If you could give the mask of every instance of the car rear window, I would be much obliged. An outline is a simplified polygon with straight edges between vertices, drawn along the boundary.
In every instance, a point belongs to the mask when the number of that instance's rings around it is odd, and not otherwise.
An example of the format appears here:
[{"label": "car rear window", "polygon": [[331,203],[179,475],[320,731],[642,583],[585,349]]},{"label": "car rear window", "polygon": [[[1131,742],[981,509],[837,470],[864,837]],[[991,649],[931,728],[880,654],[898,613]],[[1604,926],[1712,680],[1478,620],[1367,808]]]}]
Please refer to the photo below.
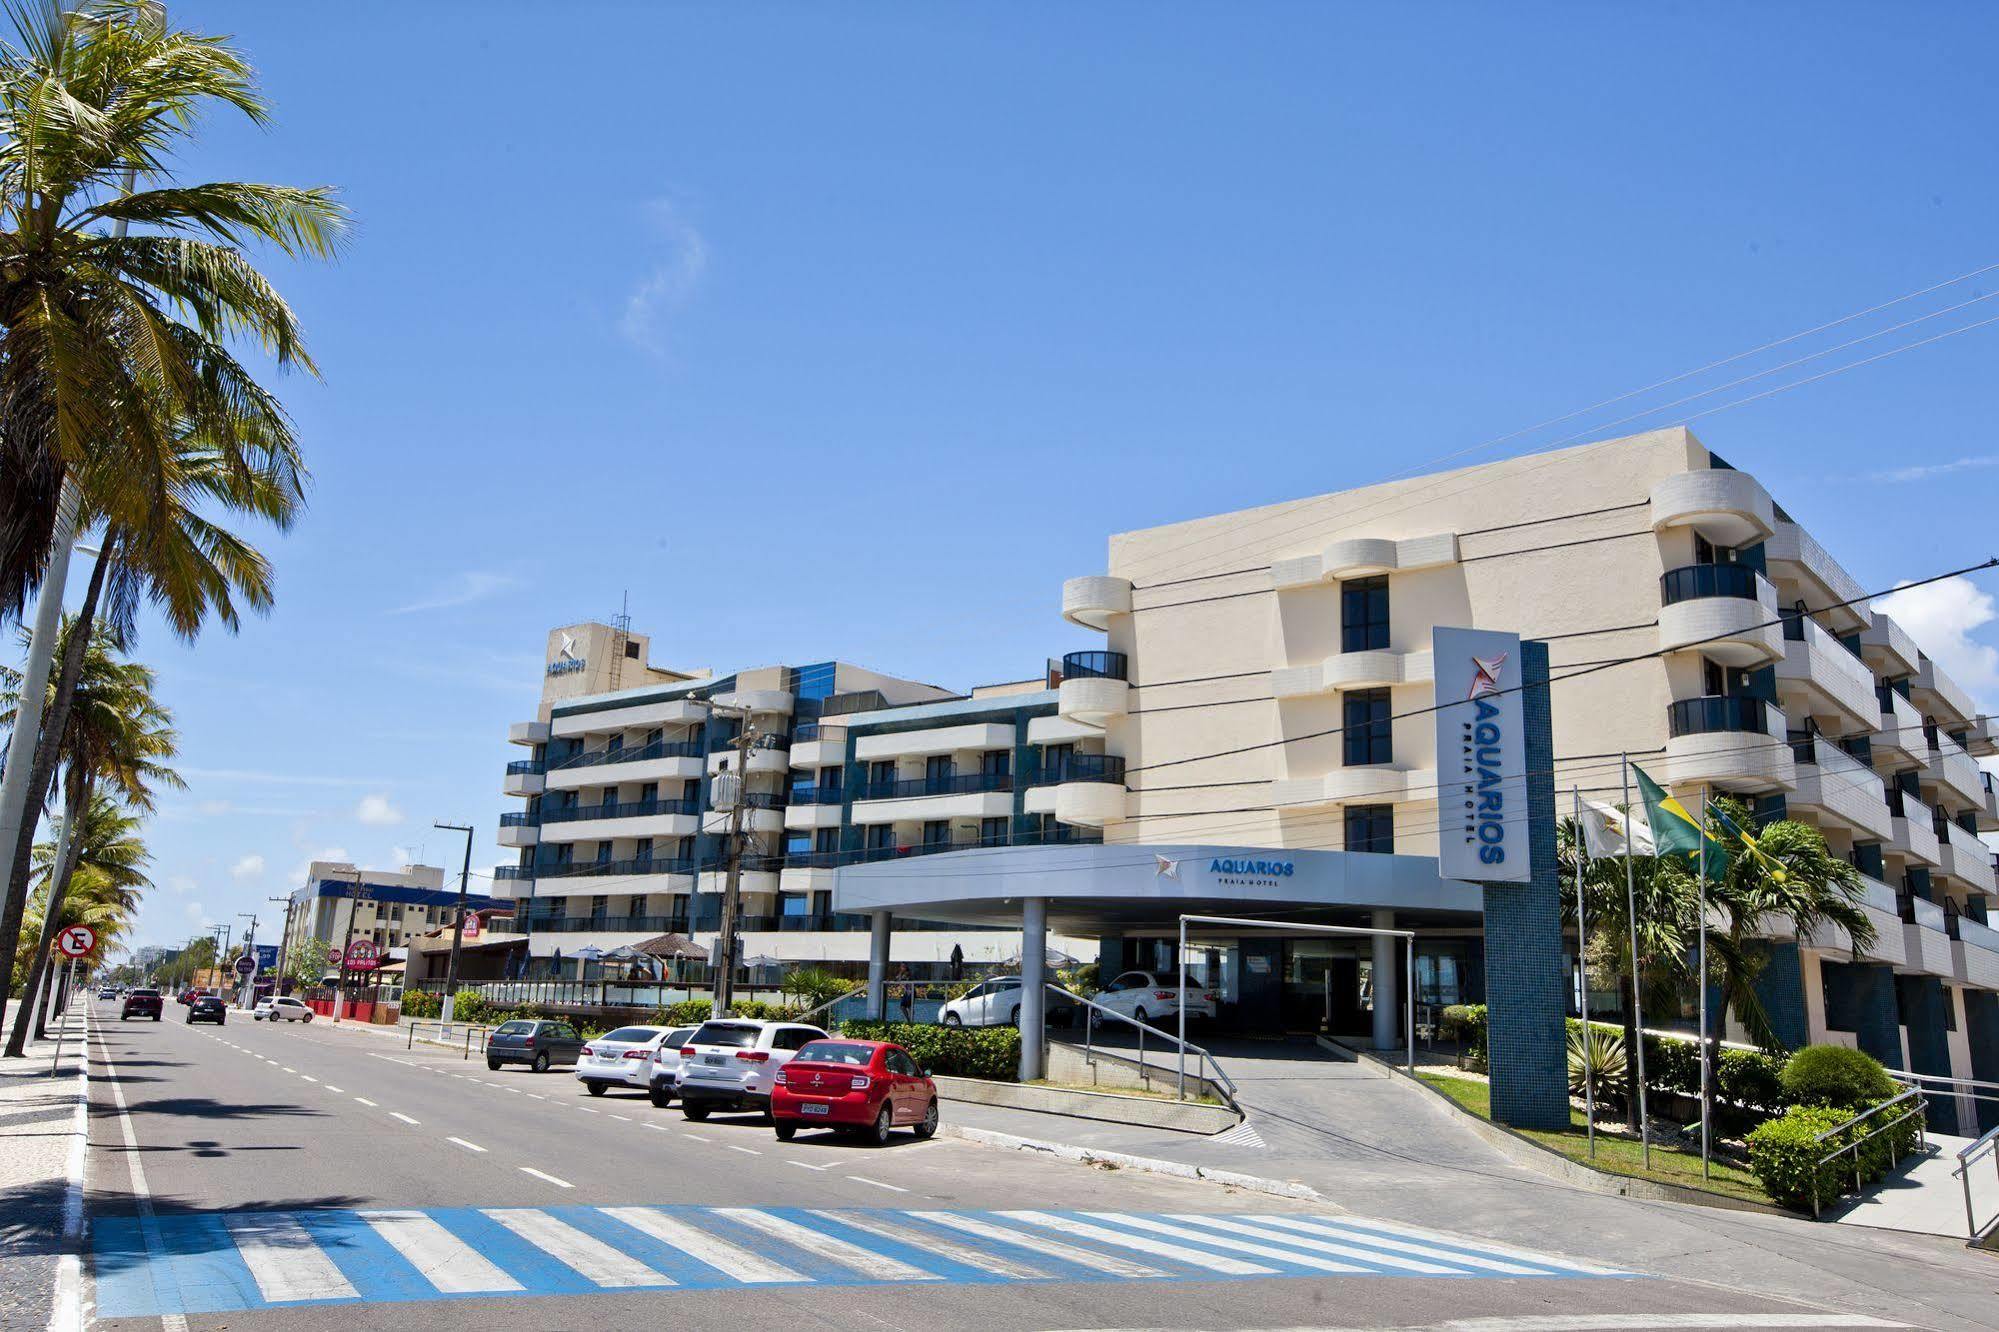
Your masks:
[{"label": "car rear window", "polygon": [[692,1028],[681,1028],[670,1031],[663,1044],[677,1048],[687,1044],[694,1031]]},{"label": "car rear window", "polygon": [[659,1034],[659,1029],[648,1027],[627,1027],[609,1031],[599,1040],[632,1043],[643,1043],[651,1040]]},{"label": "car rear window", "polygon": [[159,997],[159,991],[152,989],[139,989],[131,992],[132,997]]},{"label": "car rear window", "polygon": [[503,1024],[495,1031],[495,1035],[516,1036],[530,1034],[534,1029],[535,1024],[527,1021],[510,1021]]},{"label": "car rear window", "polygon": [[875,1047],[858,1043],[827,1041],[814,1041],[807,1044],[798,1051],[795,1058],[802,1061],[853,1065],[865,1067],[871,1063]]},{"label": "car rear window", "polygon": [[688,1044],[744,1048],[754,1045],[762,1028],[755,1025],[709,1021],[696,1030]]}]

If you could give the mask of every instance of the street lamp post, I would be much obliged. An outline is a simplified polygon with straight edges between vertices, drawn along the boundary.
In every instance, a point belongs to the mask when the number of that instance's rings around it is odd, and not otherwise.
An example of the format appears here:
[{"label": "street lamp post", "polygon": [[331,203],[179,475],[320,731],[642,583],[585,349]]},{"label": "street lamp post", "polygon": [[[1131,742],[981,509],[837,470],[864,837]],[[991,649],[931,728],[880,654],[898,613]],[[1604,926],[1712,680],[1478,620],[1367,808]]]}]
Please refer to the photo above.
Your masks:
[{"label": "street lamp post", "polygon": [[736,768],[732,774],[725,761],[711,788],[711,805],[728,798],[730,811],[727,869],[718,937],[719,966],[714,977],[713,1015],[718,1017],[729,1016],[733,998],[733,983],[736,958],[745,811],[748,803],[747,772],[748,754],[760,738],[749,709],[707,701],[711,714],[737,717],[741,724],[734,742]]},{"label": "street lamp post", "polygon": [[445,991],[441,1007],[441,1013],[445,1038],[449,1038],[454,1018],[455,996],[457,992],[464,917],[467,908],[469,877],[469,867],[474,831],[473,827],[466,825],[454,825],[434,822],[434,827],[444,830],[462,831],[465,835],[465,850],[450,949]]}]

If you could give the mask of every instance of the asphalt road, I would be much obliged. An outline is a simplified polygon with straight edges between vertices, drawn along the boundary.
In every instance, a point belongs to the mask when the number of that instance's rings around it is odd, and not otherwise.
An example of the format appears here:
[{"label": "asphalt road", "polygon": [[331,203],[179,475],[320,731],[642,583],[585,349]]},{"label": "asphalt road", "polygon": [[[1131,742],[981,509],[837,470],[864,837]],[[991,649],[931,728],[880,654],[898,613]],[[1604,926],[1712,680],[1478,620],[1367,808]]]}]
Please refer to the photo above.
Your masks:
[{"label": "asphalt road", "polygon": [[570,1328],[639,1318],[702,1327],[1005,1329],[1463,1326],[1506,1332],[1585,1327],[1893,1326],[1693,1281],[1613,1274],[1549,1251],[1512,1252],[1387,1226],[1339,1208],[1127,1171],[1108,1171],[941,1138],[877,1149],[810,1134],[781,1145],[758,1119],[722,1115],[696,1125],[634,1093],[591,1098],[568,1072],[488,1071],[483,1063],[317,1022],[188,1027],[172,1003],[165,1021],[121,1024],[108,1004],[95,1015],[89,1181],[94,1309],[103,1328],[351,1329],[419,1318],[433,1328]]}]

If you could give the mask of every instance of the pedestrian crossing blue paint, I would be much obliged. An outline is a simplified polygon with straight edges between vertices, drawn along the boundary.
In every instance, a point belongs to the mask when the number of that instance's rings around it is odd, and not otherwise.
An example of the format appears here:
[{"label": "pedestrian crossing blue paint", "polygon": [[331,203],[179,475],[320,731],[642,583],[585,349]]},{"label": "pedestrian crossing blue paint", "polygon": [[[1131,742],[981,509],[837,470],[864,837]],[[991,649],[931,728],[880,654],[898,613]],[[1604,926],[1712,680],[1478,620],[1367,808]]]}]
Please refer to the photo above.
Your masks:
[{"label": "pedestrian crossing blue paint", "polygon": [[[198,1213],[161,1215],[151,1224],[132,1217],[105,1216],[92,1224],[97,1315],[109,1318],[291,1307],[596,1293],[607,1289],[677,1291],[792,1285],[1004,1285],[1061,1282],[1240,1280],[1175,1257],[1042,1226],[1002,1212],[875,1208],[817,1210],[781,1207],[752,1209],[862,1252],[814,1253],[805,1237],[779,1238],[714,1208],[675,1206],[642,1208],[791,1270],[797,1280],[747,1286],[689,1249],[646,1233],[601,1207],[496,1208],[509,1216],[552,1218],[653,1270],[658,1279],[635,1286],[602,1287],[561,1257],[475,1208],[414,1209],[521,1286],[521,1292],[441,1291],[424,1271],[425,1253],[407,1251],[378,1232],[360,1211],[327,1209],[280,1213]],[[1323,1222],[1327,1229],[1310,1234],[1260,1230],[1252,1240],[1272,1253],[1249,1256],[1211,1241],[1230,1237],[1169,1214],[1128,1214],[1175,1228],[1171,1233],[1123,1225],[1099,1212],[1048,1212],[1133,1239],[1160,1241],[1203,1255],[1249,1261],[1280,1276],[1329,1280],[1412,1275],[1394,1262],[1415,1257],[1446,1268],[1444,1276],[1474,1279],[1519,1275],[1585,1279],[1631,1275],[1551,1256],[1345,1215],[1228,1213],[1215,1219],[1255,1222],[1276,1215]],[[265,1279],[288,1263],[334,1267],[354,1293],[325,1299],[270,1299],[230,1228],[244,1223],[295,1223],[309,1240],[301,1249],[263,1258]],[[1313,1265],[1326,1257],[1308,1246],[1314,1237],[1350,1246],[1357,1277],[1331,1277]],[[846,1215],[919,1239],[928,1233],[961,1252],[958,1258],[842,1221]],[[1092,1268],[1090,1259],[1114,1260],[1158,1273],[1139,1278]],[[977,1234],[935,1223],[940,1214],[968,1218],[1003,1234]],[[1003,1260],[997,1272],[961,1260],[973,1254]],[[1494,1271],[1493,1260],[1527,1269],[1523,1274]]]}]

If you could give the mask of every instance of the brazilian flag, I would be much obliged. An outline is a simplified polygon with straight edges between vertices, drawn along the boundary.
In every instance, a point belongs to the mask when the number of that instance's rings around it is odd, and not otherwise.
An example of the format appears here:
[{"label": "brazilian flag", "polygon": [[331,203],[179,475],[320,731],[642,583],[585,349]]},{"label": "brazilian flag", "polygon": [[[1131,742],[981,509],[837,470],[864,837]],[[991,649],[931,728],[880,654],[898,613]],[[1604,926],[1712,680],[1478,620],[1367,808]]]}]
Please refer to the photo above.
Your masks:
[{"label": "brazilian flag", "polygon": [[1690,864],[1699,863],[1704,842],[1706,873],[1709,878],[1720,878],[1726,871],[1730,857],[1722,844],[1674,798],[1634,764],[1632,770],[1636,777],[1647,810],[1657,856],[1685,856]]}]

